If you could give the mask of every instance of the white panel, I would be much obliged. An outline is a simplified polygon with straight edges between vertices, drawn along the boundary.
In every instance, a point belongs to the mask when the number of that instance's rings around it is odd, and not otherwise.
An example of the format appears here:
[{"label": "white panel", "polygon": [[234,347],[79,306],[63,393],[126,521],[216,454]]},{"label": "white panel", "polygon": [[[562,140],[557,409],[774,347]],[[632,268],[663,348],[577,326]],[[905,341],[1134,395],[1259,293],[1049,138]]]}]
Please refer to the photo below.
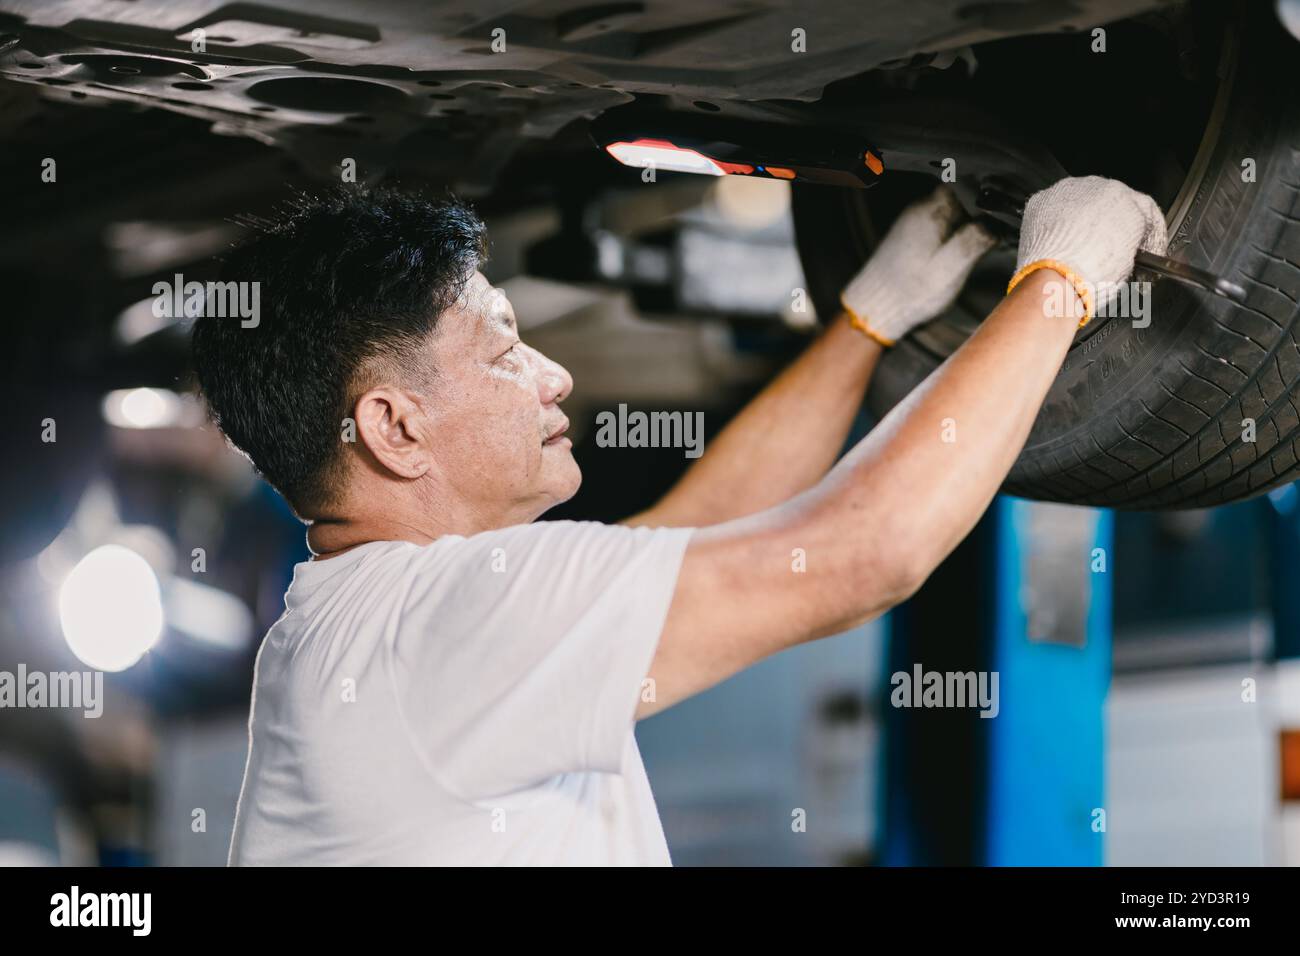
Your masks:
[{"label": "white panel", "polygon": [[[1276,700],[1269,691],[1277,686],[1268,664],[1245,664],[1117,678],[1112,685],[1107,717],[1107,865],[1262,865],[1280,862],[1276,754]],[[1242,702],[1242,680],[1248,676],[1258,681],[1257,702]]]}]

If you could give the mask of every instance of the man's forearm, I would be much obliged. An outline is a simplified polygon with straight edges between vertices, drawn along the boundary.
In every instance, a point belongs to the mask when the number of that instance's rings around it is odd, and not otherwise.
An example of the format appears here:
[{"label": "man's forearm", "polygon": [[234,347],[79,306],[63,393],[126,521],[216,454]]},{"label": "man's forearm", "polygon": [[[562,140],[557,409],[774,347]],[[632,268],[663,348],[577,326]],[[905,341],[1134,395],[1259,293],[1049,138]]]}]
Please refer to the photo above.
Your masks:
[{"label": "man's forearm", "polygon": [[[837,566],[836,557],[882,574],[901,574],[905,590],[919,585],[969,532],[990,502],[1020,452],[1075,333],[1073,320],[1043,313],[1047,283],[1065,283],[1055,272],[1043,271],[1027,279],[999,305],[974,335],[848,454],[802,503],[818,514],[830,566]],[[870,554],[863,554],[861,540],[878,542]]]},{"label": "man's forearm", "polygon": [[850,326],[842,313],[800,356],[748,403],[707,446],[704,454],[654,507],[627,520],[628,524],[683,526],[713,524],[761,511],[806,490],[822,478],[842,450],[871,375],[883,350],[878,344]]},{"label": "man's forearm", "polygon": [[[677,590],[650,673],[657,683],[657,700],[640,704],[638,716],[645,716],[701,690],[767,656],[798,643],[847,630],[906,599],[979,519],[1017,456],[1072,339],[1076,324],[1068,318],[1043,315],[1043,284],[1062,278],[1046,272],[1027,279],[999,305],[968,341],[841,460],[819,484],[782,505],[723,525],[702,528],[694,534],[678,577]],[[799,574],[791,562],[801,555]]]},{"label": "man's forearm", "polygon": [[[1163,216],[1154,201],[1113,180],[1066,178],[1029,198],[1011,291],[972,336],[814,486],[781,505],[724,524],[700,528],[692,535],[679,571],[675,594],[650,671],[657,684],[657,701],[639,705],[639,717],[691,695],[790,645],[844,631],[906,600],[977,522],[1017,459],[1078,328],[1077,317],[1087,321],[1091,309],[1046,309],[1048,294],[1063,292],[1079,307],[1099,283],[1121,283],[1132,271],[1134,249],[1162,251],[1166,245]],[[901,288],[891,288],[888,277],[906,271],[915,237],[932,226],[933,205],[907,224],[885,265],[874,255],[863,274],[857,302],[886,306],[859,310],[886,330],[912,326],[895,311],[902,289],[925,297],[928,273],[907,275]],[[980,251],[964,247],[972,234],[932,238],[922,259],[940,282],[955,270],[949,259]],[[923,322],[959,283],[909,317]]]}]

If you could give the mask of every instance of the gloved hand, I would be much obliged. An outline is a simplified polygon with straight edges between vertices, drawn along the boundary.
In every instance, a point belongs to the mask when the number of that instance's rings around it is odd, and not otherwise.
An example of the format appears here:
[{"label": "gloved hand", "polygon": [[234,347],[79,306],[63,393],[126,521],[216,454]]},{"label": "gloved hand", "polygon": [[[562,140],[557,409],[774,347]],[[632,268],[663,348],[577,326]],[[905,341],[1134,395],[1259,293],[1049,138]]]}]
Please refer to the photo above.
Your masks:
[{"label": "gloved hand", "polygon": [[843,291],[840,300],[854,326],[888,348],[918,325],[935,317],[953,302],[978,259],[994,244],[994,238],[974,221],[953,230],[963,210],[950,189],[941,185],[931,196],[910,206],[901,214],[862,269]]},{"label": "gloved hand", "polygon": [[1153,199],[1115,180],[1091,176],[1078,178],[1066,178],[1031,196],[1026,204],[1021,227],[1017,268],[1007,289],[1008,293],[1025,277],[1040,268],[1051,268],[1071,282],[1085,306],[1081,326],[1091,319],[1100,301],[1110,303],[1118,291],[1115,286],[1130,276],[1138,249],[1164,255],[1167,247],[1166,225],[1163,214]]}]

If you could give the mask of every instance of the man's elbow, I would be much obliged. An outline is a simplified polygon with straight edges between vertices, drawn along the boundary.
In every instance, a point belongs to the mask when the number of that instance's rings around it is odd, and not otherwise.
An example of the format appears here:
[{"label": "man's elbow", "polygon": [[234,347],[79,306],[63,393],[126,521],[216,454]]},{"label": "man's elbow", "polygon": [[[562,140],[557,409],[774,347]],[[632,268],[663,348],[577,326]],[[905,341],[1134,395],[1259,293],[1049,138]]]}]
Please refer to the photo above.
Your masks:
[{"label": "man's elbow", "polygon": [[935,565],[923,548],[905,544],[902,548],[894,546],[887,562],[889,568],[882,576],[882,598],[884,605],[882,611],[891,609],[912,597],[926,581],[934,569]]},{"label": "man's elbow", "polygon": [[852,625],[877,617],[913,596],[937,566],[938,558],[916,534],[914,522],[880,509],[870,516],[852,515],[849,521],[841,511],[815,509],[805,513],[806,529],[790,536],[791,541],[822,541],[826,548],[808,547],[809,554],[828,551],[834,557],[819,566],[827,570],[820,575],[821,590],[815,604],[822,619],[816,629],[819,633],[835,633],[834,625]]},{"label": "man's elbow", "polygon": [[906,601],[918,591],[933,569],[927,556],[919,549],[893,541],[861,550],[861,559],[853,564],[855,573],[842,577],[835,587],[836,595],[826,605],[842,607],[840,615],[826,633],[836,633],[874,619]]},{"label": "man's elbow", "polygon": [[839,607],[839,611],[823,617],[811,636],[823,637],[841,633],[858,627],[883,615],[912,597],[924,582],[927,574],[917,565],[902,561],[894,562],[887,559],[873,568],[838,582],[836,590],[842,597],[824,602],[822,608]]},{"label": "man's elbow", "polygon": [[933,527],[915,513],[906,513],[900,509],[894,511],[877,526],[876,554],[880,555],[881,571],[888,607],[893,607],[911,598],[925,583],[944,559],[950,549],[944,545],[942,531]]}]

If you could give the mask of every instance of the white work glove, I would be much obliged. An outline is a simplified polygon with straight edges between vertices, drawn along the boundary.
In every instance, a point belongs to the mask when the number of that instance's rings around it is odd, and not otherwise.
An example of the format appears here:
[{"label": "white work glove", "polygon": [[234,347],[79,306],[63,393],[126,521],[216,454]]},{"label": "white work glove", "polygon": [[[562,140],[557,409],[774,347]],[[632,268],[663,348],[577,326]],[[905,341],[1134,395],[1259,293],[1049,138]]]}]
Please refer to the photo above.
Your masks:
[{"label": "white work glove", "polygon": [[1057,272],[1071,282],[1084,305],[1081,327],[1094,315],[1099,303],[1111,303],[1118,291],[1117,285],[1127,279],[1133,271],[1136,252],[1140,249],[1163,255],[1167,247],[1165,217],[1154,200],[1116,180],[1093,176],[1063,179],[1028,198],[1023,215],[1016,272],[1008,286],[1008,294],[1024,277],[1043,267]]},{"label": "white work glove", "polygon": [[994,244],[994,238],[974,221],[952,231],[962,214],[960,203],[949,189],[941,185],[931,196],[910,206],[901,214],[859,273],[844,289],[840,300],[854,326],[888,348],[917,326],[937,316],[954,301],[978,259]]}]

